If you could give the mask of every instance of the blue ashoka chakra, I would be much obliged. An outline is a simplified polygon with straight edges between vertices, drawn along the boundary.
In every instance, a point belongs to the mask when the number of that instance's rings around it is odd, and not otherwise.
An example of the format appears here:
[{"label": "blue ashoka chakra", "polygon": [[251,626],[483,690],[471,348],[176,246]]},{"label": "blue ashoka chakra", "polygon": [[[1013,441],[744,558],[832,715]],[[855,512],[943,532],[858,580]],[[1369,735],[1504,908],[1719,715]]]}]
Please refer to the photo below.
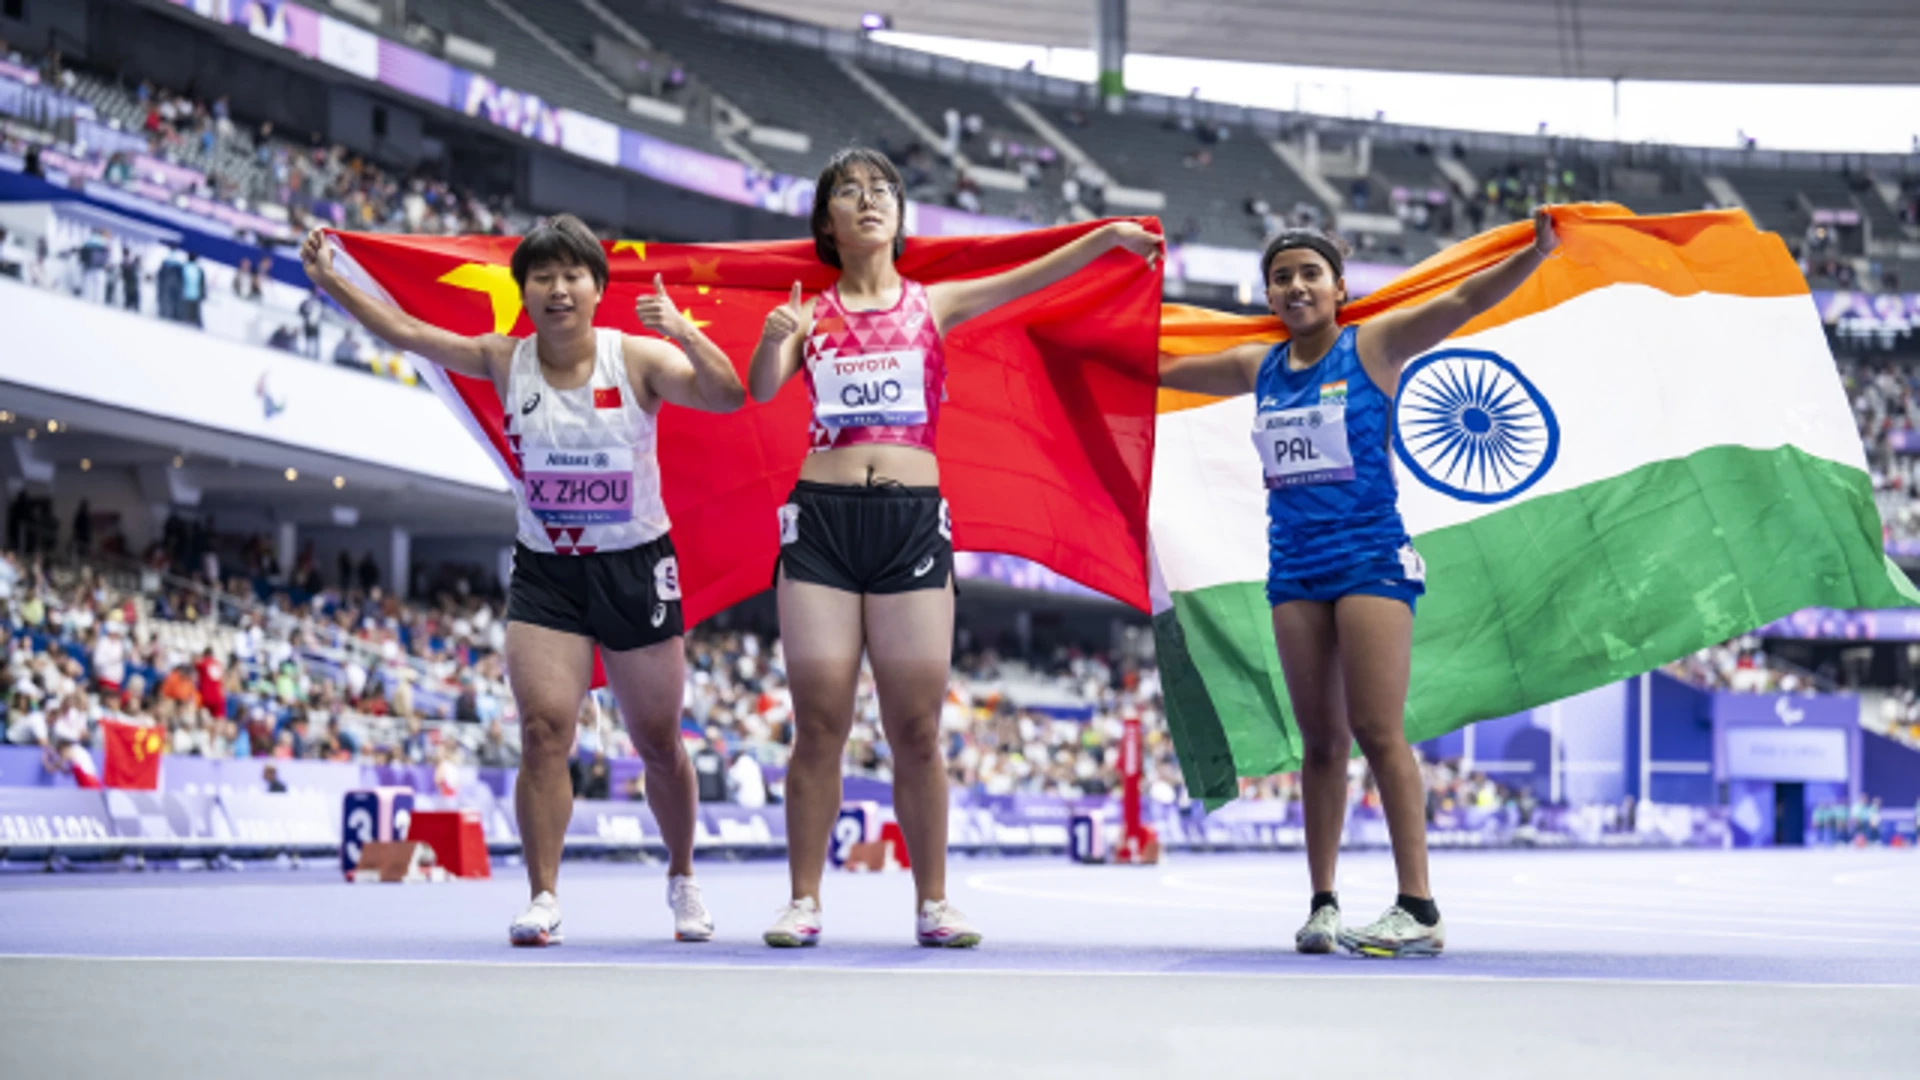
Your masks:
[{"label": "blue ashoka chakra", "polygon": [[1560,430],[1554,412],[1535,386],[1511,362],[1492,352],[1457,349],[1430,353],[1412,362],[1403,372],[1395,404],[1394,449],[1399,459],[1420,482],[1439,492],[1469,502],[1492,503],[1511,499],[1533,485],[1552,468],[1559,448]]}]

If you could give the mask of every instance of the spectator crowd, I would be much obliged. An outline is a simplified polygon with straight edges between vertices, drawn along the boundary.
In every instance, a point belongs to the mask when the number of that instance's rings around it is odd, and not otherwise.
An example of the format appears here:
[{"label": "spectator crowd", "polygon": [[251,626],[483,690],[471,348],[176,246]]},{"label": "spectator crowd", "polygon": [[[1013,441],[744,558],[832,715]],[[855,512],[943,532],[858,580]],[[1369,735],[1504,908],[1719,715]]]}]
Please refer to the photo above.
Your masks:
[{"label": "spectator crowd", "polygon": [[[262,757],[456,766],[517,764],[516,718],[503,680],[504,607],[459,579],[426,602],[404,602],[382,588],[372,563],[344,560],[330,582],[309,556],[283,574],[262,542],[228,546],[224,556],[194,549],[208,544],[183,525],[178,543],[156,545],[142,564],[70,557],[68,545],[0,555],[0,620],[6,626],[6,739],[45,749],[49,768],[94,771],[100,721],[110,719],[162,728],[173,753],[212,757]],[[1184,798],[1152,667],[1063,649],[1023,675],[1082,697],[1071,718],[1015,704],[1001,660],[986,650],[957,663],[942,721],[954,784],[985,793],[1099,794],[1115,790],[1123,716],[1143,718],[1148,795],[1170,803]],[[793,736],[792,707],[778,641],[740,630],[703,629],[691,635],[682,728],[691,750],[721,755],[738,787],[763,767],[781,774]],[[609,760],[636,755],[609,702],[596,696],[583,711],[577,755],[582,787],[605,782]],[[888,781],[892,769],[870,677],[863,677],[848,754],[850,773]]]}]

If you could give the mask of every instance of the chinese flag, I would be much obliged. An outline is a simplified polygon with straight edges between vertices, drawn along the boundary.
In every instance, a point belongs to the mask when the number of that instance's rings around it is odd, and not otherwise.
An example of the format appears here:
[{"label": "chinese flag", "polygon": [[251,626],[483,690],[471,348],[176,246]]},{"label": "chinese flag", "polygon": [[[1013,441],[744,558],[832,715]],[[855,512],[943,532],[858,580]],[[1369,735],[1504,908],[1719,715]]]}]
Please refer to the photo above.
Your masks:
[{"label": "chinese flag", "polygon": [[166,743],[164,732],[160,728],[103,720],[101,725],[105,740],[104,784],[107,788],[154,790],[158,788],[161,761]]},{"label": "chinese flag", "polygon": [[[1137,256],[1112,250],[1069,279],[962,325],[946,339],[949,375],[937,449],[959,549],[1020,555],[1143,610],[1147,607],[1147,506],[1153,447],[1161,278]],[[808,403],[803,381],[796,376],[773,401],[721,417],[667,406],[659,416],[658,454],[680,562],[685,616],[690,624],[770,587],[778,547],[777,509],[787,498],[807,449]],[[766,317],[798,280],[809,297],[834,284],[838,272],[818,261],[811,240],[705,245],[609,242],[610,281],[596,323],[640,335],[634,300],[661,274],[671,298],[744,372]],[[515,237],[443,238],[334,233],[344,271],[417,317],[460,334],[532,332],[508,268]],[[997,273],[1028,263],[1098,226],[1086,223],[991,237],[910,239],[898,266],[902,275],[925,284]],[[500,403],[491,384],[421,364],[425,375],[515,484],[517,469],[502,430]]]}]

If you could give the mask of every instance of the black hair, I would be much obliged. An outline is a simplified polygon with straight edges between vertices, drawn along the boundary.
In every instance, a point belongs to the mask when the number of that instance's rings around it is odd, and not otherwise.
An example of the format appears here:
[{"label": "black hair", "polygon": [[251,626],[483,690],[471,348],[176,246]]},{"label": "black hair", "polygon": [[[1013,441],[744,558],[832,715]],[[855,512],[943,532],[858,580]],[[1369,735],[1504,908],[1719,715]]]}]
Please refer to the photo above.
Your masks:
[{"label": "black hair", "polygon": [[830,223],[829,208],[833,189],[846,179],[855,165],[864,165],[878,173],[893,186],[897,194],[896,210],[898,227],[893,242],[893,255],[897,260],[904,251],[904,184],[901,174],[889,158],[878,151],[862,147],[850,147],[835,153],[822,171],[816,183],[811,220],[811,228],[818,258],[824,263],[837,269],[842,265],[833,239],[827,230]]},{"label": "black hair", "polygon": [[604,292],[609,278],[608,260],[598,238],[579,218],[570,214],[561,214],[542,221],[526,234],[515,247],[510,263],[512,277],[518,287],[524,291],[528,275],[534,267],[549,263],[584,267],[592,274],[599,289]]},{"label": "black hair", "polygon": [[1287,250],[1304,249],[1315,251],[1325,259],[1336,280],[1343,277],[1346,245],[1337,235],[1328,230],[1313,228],[1289,228],[1278,233],[1267,245],[1261,257],[1261,279],[1263,287],[1270,284],[1272,263],[1279,253]]}]

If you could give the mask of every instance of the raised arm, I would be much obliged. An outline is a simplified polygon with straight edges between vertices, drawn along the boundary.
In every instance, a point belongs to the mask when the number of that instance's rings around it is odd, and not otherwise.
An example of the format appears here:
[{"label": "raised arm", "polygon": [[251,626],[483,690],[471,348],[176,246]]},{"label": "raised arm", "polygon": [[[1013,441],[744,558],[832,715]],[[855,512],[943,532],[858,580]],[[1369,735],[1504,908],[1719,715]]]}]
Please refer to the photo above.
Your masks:
[{"label": "raised arm", "polygon": [[811,303],[802,303],[802,285],[795,281],[788,302],[773,309],[767,317],[761,338],[756,347],[750,364],[748,388],[754,401],[763,403],[773,399],[787,380],[797,373],[802,362],[804,334],[800,331],[811,322]]},{"label": "raised arm", "polygon": [[635,310],[641,324],[673,341],[679,348],[657,339],[626,337],[624,348],[631,377],[646,388],[654,398],[680,406],[718,413],[732,412],[744,404],[745,392],[732,362],[709,338],[675,309],[660,276],[656,273],[654,294],[638,297]]},{"label": "raised arm", "polygon": [[1142,256],[1151,267],[1161,255],[1163,238],[1130,221],[1115,221],[1091,231],[1048,254],[1016,268],[984,278],[939,283],[927,289],[937,327],[944,334],[975,317],[1070,277],[1109,250],[1120,247]]},{"label": "raised arm", "polygon": [[512,353],[514,340],[498,333],[472,337],[456,334],[428,323],[371,296],[340,274],[333,265],[331,251],[320,228],[310,231],[301,249],[302,264],[309,278],[376,337],[404,351],[416,354],[452,372],[501,383]]},{"label": "raised arm", "polygon": [[1543,208],[1534,213],[1535,238],[1531,245],[1499,263],[1464,280],[1448,292],[1415,307],[1383,314],[1361,324],[1357,344],[1362,362],[1377,384],[1389,390],[1397,386],[1400,369],[1410,360],[1436,346],[1473,319],[1493,308],[1526,281],[1560,242],[1548,212]]},{"label": "raised arm", "polygon": [[1160,386],[1171,389],[1223,397],[1251,393],[1255,390],[1259,368],[1271,345],[1251,341],[1215,353],[1177,357],[1162,353],[1160,357],[1159,368]]}]

